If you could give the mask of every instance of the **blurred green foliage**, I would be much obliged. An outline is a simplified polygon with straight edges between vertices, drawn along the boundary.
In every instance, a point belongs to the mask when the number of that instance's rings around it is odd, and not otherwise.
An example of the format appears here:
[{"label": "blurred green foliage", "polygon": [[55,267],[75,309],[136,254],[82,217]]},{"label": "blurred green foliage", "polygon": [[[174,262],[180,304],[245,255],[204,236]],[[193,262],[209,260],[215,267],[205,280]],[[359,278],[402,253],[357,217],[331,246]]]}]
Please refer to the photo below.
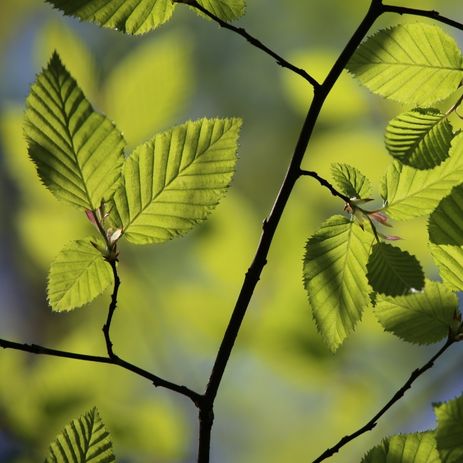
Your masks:
[{"label": "blurred green foliage", "polygon": [[[135,39],[66,18],[40,0],[3,0],[0,20],[0,161],[2,232],[0,271],[4,295],[0,304],[0,338],[101,355],[105,350],[101,329],[110,295],[73,314],[52,314],[45,301],[46,271],[52,259],[66,242],[87,235],[91,228],[82,213],[56,201],[39,182],[27,155],[22,133],[24,99],[37,71],[46,64],[52,50],[56,48],[95,107],[114,119],[132,146],[165,128],[192,118],[239,116],[244,118],[238,169],[231,190],[208,222],[186,237],[160,246],[136,248],[122,245],[120,271],[122,286],[112,331],[116,354],[175,382],[203,389],[244,276],[258,242],[261,226],[281,182],[311,96],[311,89],[241,40],[179,6],[175,19],[155,32]],[[433,350],[408,345],[383,332],[369,310],[355,332],[335,356],[331,354],[314,327],[302,283],[302,259],[305,241],[331,213],[342,213],[343,203],[310,179],[302,179],[288,204],[218,395],[211,461],[223,463],[271,463],[307,461],[369,418]],[[96,405],[113,437],[119,462],[144,463],[193,463],[196,450],[196,409],[185,399],[154,388],[147,382],[115,367],[81,363],[70,360],[30,356],[20,352],[0,351],[0,461],[22,463],[44,460],[48,444],[71,418]],[[360,20],[369,2],[315,2],[254,0],[240,24],[289,58],[322,79]],[[369,177],[376,189],[390,159],[383,145],[383,129],[400,107],[365,93],[347,74],[342,77],[323,112],[304,166],[329,179],[331,162],[351,163]],[[387,434],[432,426],[431,401],[443,400],[459,393],[457,355],[453,351],[400,402],[373,432],[344,449],[333,461],[359,461],[366,450]],[[399,245],[419,256],[428,278],[436,275],[426,245],[426,221],[414,219],[393,230],[404,239]],[[421,0],[412,6],[439,9],[444,15],[458,17],[462,8],[456,0]],[[388,16],[380,25],[413,20]]]}]

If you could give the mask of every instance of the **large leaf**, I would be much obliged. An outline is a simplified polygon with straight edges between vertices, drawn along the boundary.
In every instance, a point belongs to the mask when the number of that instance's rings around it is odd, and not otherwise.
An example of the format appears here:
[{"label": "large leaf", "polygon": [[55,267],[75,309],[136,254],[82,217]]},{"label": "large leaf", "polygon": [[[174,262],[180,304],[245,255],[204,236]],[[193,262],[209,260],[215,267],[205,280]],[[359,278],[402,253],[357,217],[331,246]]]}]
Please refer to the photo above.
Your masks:
[{"label": "large leaf", "polygon": [[427,169],[432,168],[442,163],[449,155],[449,151],[453,134],[452,127],[446,116],[435,109],[424,109],[418,108],[402,114],[391,120],[387,127],[385,137],[386,147],[391,155],[403,163],[418,169]]},{"label": "large leaf", "polygon": [[336,350],[346,337],[353,332],[356,324],[361,318],[363,310],[369,303],[369,286],[365,275],[368,255],[372,240],[372,235],[366,232],[357,224],[342,216],[333,216],[323,223],[321,227],[307,242],[303,270],[305,287],[308,293],[309,300],[318,329],[332,351]]},{"label": "large leaf", "polygon": [[429,431],[427,432],[403,435],[396,435],[384,440],[380,445],[375,447],[368,452],[360,463],[441,463],[440,457],[436,447],[436,440],[433,432]]},{"label": "large leaf", "polygon": [[463,59],[460,51],[454,39],[442,31],[439,27],[422,23],[400,25],[379,31],[361,44],[348,64],[347,68],[368,88],[375,93],[403,103],[418,105],[428,105],[446,98],[458,88],[463,77]]},{"label": "large leaf", "polygon": [[463,396],[459,397],[442,404],[436,405],[434,409],[438,424],[436,434],[437,446],[441,459],[442,463],[459,463],[463,461]]},{"label": "large leaf", "polygon": [[48,299],[53,311],[64,311],[79,307],[89,302],[102,293],[112,283],[112,272],[109,264],[105,261],[101,252],[94,247],[90,238],[74,241],[67,245],[58,255],[50,268],[48,286]]},{"label": "large leaf", "polygon": [[114,195],[111,219],[118,228],[123,228],[125,235],[129,241],[139,244],[148,243],[159,243],[186,233],[196,224],[205,219],[221,198],[231,182],[236,162],[237,143],[241,120],[237,119],[203,119],[187,123],[155,136],[152,140],[136,148],[126,162],[123,171],[124,182]]},{"label": "large leaf", "polygon": [[94,111],[75,81],[64,67],[57,53],[54,53],[47,68],[43,70],[32,87],[27,102],[25,131],[29,146],[29,154],[36,165],[40,178],[56,197],[80,207],[93,210],[99,207],[103,199],[108,200],[115,188],[124,159],[123,153],[124,143],[122,136],[109,119]]},{"label": "large leaf", "polygon": [[386,243],[376,243],[373,248],[367,264],[368,274],[368,280],[372,288],[378,293],[393,296],[404,295],[414,290],[421,290],[424,285],[424,276],[422,268],[416,258],[405,251]]},{"label": "large leaf", "polygon": [[463,132],[453,139],[449,158],[440,165],[431,170],[418,170],[394,161],[387,171],[382,184],[381,195],[386,203],[385,211],[392,219],[403,220],[430,214],[437,205],[439,201],[451,191],[453,187],[463,182]]},{"label": "large leaf", "polygon": [[168,20],[171,16],[175,6],[173,0],[45,0],[64,12],[65,14],[75,16],[82,20],[92,22],[104,27],[114,29],[131,34],[141,34],[154,29]]},{"label": "large leaf", "polygon": [[197,0],[200,5],[201,5],[209,11],[223,20],[230,21],[236,19],[240,17],[244,14],[246,5],[245,0]]},{"label": "large leaf", "polygon": [[341,192],[351,198],[361,198],[363,199],[368,198],[371,192],[371,185],[368,179],[357,169],[347,164],[337,163],[331,164],[331,172],[334,179]]},{"label": "large leaf", "polygon": [[111,438],[102,421],[95,407],[88,412],[77,419],[74,419],[63,431],[50,446],[48,457],[46,458],[45,463],[110,463],[116,461],[113,452]]},{"label": "large leaf", "polygon": [[424,291],[397,297],[386,297],[378,294],[375,310],[375,314],[384,328],[407,342],[422,344],[430,344],[445,338],[448,334],[458,307],[458,300],[456,294],[440,283],[427,280]]}]

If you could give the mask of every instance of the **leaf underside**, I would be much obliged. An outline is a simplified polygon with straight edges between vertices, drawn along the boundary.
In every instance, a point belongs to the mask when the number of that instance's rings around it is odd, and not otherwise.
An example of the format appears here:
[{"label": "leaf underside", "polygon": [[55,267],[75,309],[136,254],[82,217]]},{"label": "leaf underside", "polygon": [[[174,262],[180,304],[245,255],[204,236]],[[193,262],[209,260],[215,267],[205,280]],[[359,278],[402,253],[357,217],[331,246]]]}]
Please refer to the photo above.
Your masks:
[{"label": "leaf underside", "polygon": [[136,148],[125,163],[123,171],[123,183],[114,196],[110,218],[117,228],[122,228],[127,239],[136,244],[159,243],[184,234],[207,217],[226,191],[232,179],[236,162],[237,143],[241,120],[237,119],[202,119],[197,121],[187,123],[155,136],[152,140]]},{"label": "leaf underside", "polygon": [[441,458],[442,463],[459,463],[463,461],[463,395],[459,397],[442,404],[436,405],[434,409],[438,424],[436,434],[437,447]]},{"label": "leaf underside", "polygon": [[368,198],[371,192],[371,185],[369,180],[356,168],[346,164],[338,163],[331,164],[331,172],[334,179],[341,192],[350,198],[361,198],[363,199]]},{"label": "leaf underside", "polygon": [[404,295],[414,290],[421,290],[424,285],[424,276],[422,268],[416,258],[405,251],[386,243],[376,243],[373,247],[367,266],[368,273],[367,274],[369,283],[374,290],[379,293],[391,296],[397,296]]},{"label": "leaf underside", "polygon": [[199,4],[203,6],[207,10],[217,16],[221,19],[225,21],[231,21],[236,19],[244,15],[246,5],[245,0],[197,0]]},{"label": "leaf underside", "polygon": [[308,293],[310,305],[313,311],[313,315],[318,329],[332,351],[336,350],[346,337],[353,332],[356,324],[361,318],[364,308],[369,305],[369,289],[367,280],[365,275],[369,249],[373,238],[358,225],[341,216],[333,216],[322,224],[321,228],[307,241],[303,272],[305,287]]},{"label": "leaf underside", "polygon": [[102,421],[95,407],[88,412],[77,419],[74,419],[63,431],[50,446],[48,456],[44,463],[111,463],[116,461],[113,452],[111,438]]},{"label": "leaf underside", "polygon": [[452,126],[445,116],[437,110],[429,108],[430,109],[416,109],[402,114],[391,120],[386,129],[385,140],[386,147],[391,155],[402,163],[418,169],[431,169],[442,163],[449,155],[449,151],[453,135]]},{"label": "leaf underside", "polygon": [[103,199],[109,199],[120,176],[120,171],[124,160],[123,151],[125,143],[121,134],[108,118],[94,111],[75,81],[63,65],[55,51],[47,68],[38,75],[27,99],[27,106],[25,116],[25,131],[29,147],[29,154],[36,167],[42,181],[58,199],[64,200],[76,206],[93,210],[99,207]]},{"label": "leaf underside", "polygon": [[102,293],[112,282],[112,272],[110,266],[104,259],[100,251],[91,244],[91,238],[74,241],[69,244],[60,252],[51,266],[48,279],[48,299],[53,311],[66,311],[86,304]]},{"label": "leaf underside", "polygon": [[348,70],[352,73],[372,92],[393,100],[408,104],[427,106],[450,96],[458,87],[463,77],[462,55],[454,39],[442,31],[439,27],[421,23],[394,26],[388,29],[384,29],[371,36],[360,45],[347,66]]}]

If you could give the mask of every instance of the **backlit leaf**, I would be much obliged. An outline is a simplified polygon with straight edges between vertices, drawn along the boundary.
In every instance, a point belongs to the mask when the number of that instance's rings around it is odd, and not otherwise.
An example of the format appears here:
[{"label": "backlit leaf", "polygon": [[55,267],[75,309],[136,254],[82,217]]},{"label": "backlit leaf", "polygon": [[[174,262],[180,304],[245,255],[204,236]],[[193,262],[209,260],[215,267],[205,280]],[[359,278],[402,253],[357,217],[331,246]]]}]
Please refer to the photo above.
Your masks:
[{"label": "backlit leaf", "polygon": [[433,211],[441,199],[449,193],[453,187],[462,183],[463,175],[463,133],[456,136],[452,141],[449,158],[433,169],[429,170],[418,170],[394,161],[387,171],[382,183],[381,194],[386,203],[385,212],[392,218],[398,220],[404,220],[429,214]]},{"label": "backlit leaf", "polygon": [[445,338],[448,334],[458,307],[458,300],[456,294],[448,289],[443,284],[427,280],[423,291],[396,297],[389,297],[378,295],[375,310],[375,314],[385,330],[393,333],[402,339],[408,342],[422,344],[430,344]]},{"label": "backlit leaf", "polygon": [[463,247],[448,245],[435,245],[431,243],[430,245],[430,249],[432,257],[439,270],[439,273],[444,283],[452,290],[461,291],[463,290]]},{"label": "backlit leaf", "polygon": [[74,419],[63,431],[50,446],[49,454],[44,463],[110,463],[116,461],[113,452],[111,438],[102,421],[95,407],[88,412],[77,419]]},{"label": "backlit leaf", "polygon": [[370,37],[359,46],[347,67],[361,82],[374,93],[404,103],[417,105],[428,105],[446,98],[458,88],[463,77],[463,58],[455,40],[436,26],[422,23],[412,23],[381,30]]},{"label": "backlit leaf", "polygon": [[82,20],[95,23],[100,26],[118,30],[125,33],[134,34],[141,34],[152,30],[170,19],[175,6],[173,0],[45,0],[57,8],[63,11],[65,14],[77,17]]},{"label": "backlit leaf", "polygon": [[434,409],[438,424],[436,434],[437,447],[441,458],[442,463],[460,463],[463,459],[463,395],[459,397],[442,404],[436,405]]},{"label": "backlit leaf", "polygon": [[412,290],[421,290],[424,285],[424,276],[422,268],[416,258],[405,251],[386,243],[376,243],[373,248],[367,264],[368,274],[368,280],[372,288],[378,293],[393,296],[405,295]]},{"label": "backlit leaf", "polygon": [[340,163],[331,164],[331,173],[340,191],[350,198],[361,198],[363,199],[368,198],[371,192],[371,185],[368,179],[357,169],[349,165]]},{"label": "backlit leaf", "polygon": [[232,179],[236,162],[237,144],[241,120],[237,119],[202,119],[194,122],[189,122],[157,135],[150,141],[136,148],[125,163],[123,171],[124,182],[114,195],[111,217],[117,228],[123,228],[126,238],[135,244],[152,243],[159,243],[184,234],[196,224],[204,220],[225,193]]},{"label": "backlit leaf", "polygon": [[364,308],[369,305],[369,286],[365,275],[368,255],[372,240],[372,235],[366,232],[357,224],[342,216],[333,216],[323,223],[321,227],[307,242],[303,270],[305,287],[308,293],[309,300],[318,329],[332,351],[336,350],[346,337],[353,332],[356,324],[361,318]]},{"label": "backlit leaf", "polygon": [[244,14],[245,10],[245,0],[197,0],[199,4],[218,17],[223,20],[228,21],[234,20],[240,17]]},{"label": "backlit leaf", "polygon": [[452,127],[445,115],[434,109],[424,109],[418,108],[402,114],[391,120],[387,127],[385,137],[386,147],[391,155],[404,164],[419,169],[430,169],[442,163],[449,155],[449,151],[453,134]]},{"label": "backlit leaf", "polygon": [[124,159],[123,150],[125,143],[120,133],[109,119],[93,110],[75,81],[62,64],[57,53],[54,53],[48,66],[37,78],[27,99],[26,120],[25,132],[28,140],[29,154],[36,166],[40,178],[56,197],[80,207],[93,210],[99,207],[103,199],[108,200],[115,188]]},{"label": "backlit leaf", "polygon": [[113,278],[110,266],[104,259],[102,254],[91,244],[91,238],[73,241],[62,250],[51,265],[48,280],[48,299],[53,311],[68,311],[86,304],[102,293],[111,283]]}]

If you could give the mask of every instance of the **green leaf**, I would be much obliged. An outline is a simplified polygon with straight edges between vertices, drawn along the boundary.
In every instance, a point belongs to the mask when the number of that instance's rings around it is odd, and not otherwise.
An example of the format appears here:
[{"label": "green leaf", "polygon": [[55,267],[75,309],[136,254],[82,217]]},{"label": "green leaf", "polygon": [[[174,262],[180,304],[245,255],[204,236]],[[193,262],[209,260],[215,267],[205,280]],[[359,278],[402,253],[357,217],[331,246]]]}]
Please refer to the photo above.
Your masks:
[{"label": "green leaf", "polygon": [[115,189],[124,158],[123,149],[125,144],[122,136],[109,119],[93,110],[75,81],[64,67],[57,53],[54,53],[48,66],[37,78],[27,99],[26,120],[25,132],[28,140],[29,154],[36,166],[41,180],[57,198],[83,208],[93,210],[99,207],[103,200],[108,200]]},{"label": "green leaf", "polygon": [[430,344],[439,341],[447,336],[458,307],[458,300],[456,294],[440,283],[427,280],[424,291],[403,296],[389,297],[378,295],[375,311],[376,316],[386,331],[391,332],[405,341],[420,344]]},{"label": "green leaf", "polygon": [[347,164],[337,163],[331,164],[331,173],[340,191],[350,198],[361,198],[363,199],[368,198],[371,192],[371,185],[369,180],[357,169]]},{"label": "green leaf", "polygon": [[48,456],[44,463],[110,463],[116,461],[113,452],[111,438],[102,421],[95,406],[88,412],[77,419],[74,419],[63,431],[50,446]]},{"label": "green leaf", "polygon": [[360,463],[441,463],[440,457],[436,447],[436,440],[433,431],[402,435],[396,435],[384,440],[381,444],[375,447],[368,452]]},{"label": "green leaf", "polygon": [[429,214],[433,211],[441,199],[449,193],[453,187],[462,183],[463,173],[463,132],[453,139],[449,158],[440,165],[431,170],[418,170],[394,161],[387,171],[382,183],[381,194],[386,204],[385,212],[392,218],[398,220],[404,220]]},{"label": "green leaf", "polygon": [[385,139],[386,147],[391,155],[404,164],[408,165],[417,169],[430,169],[442,163],[449,155],[449,151],[453,135],[452,127],[446,116],[435,109],[431,108],[427,109],[418,108],[402,114],[391,120],[386,129]]},{"label": "green leaf", "polygon": [[45,0],[61,10],[67,15],[75,16],[84,21],[93,22],[100,26],[118,30],[125,33],[134,34],[141,34],[153,30],[171,18],[175,4],[170,0]]},{"label": "green leaf", "polygon": [[225,21],[231,21],[236,19],[244,15],[245,11],[246,4],[244,0],[197,0],[199,4],[212,13],[216,16]]},{"label": "green leaf", "polygon": [[67,311],[86,304],[102,293],[111,283],[113,278],[110,266],[104,259],[102,253],[93,246],[90,238],[74,241],[67,245],[58,255],[50,268],[48,283],[48,299],[53,311]]},{"label": "green leaf", "polygon": [[124,182],[114,195],[110,219],[116,224],[116,228],[122,228],[127,239],[135,244],[159,243],[184,234],[199,222],[203,221],[217,204],[226,191],[232,179],[236,162],[237,141],[241,124],[241,119],[203,119],[193,122],[189,122],[157,135],[150,141],[136,148],[125,163],[123,171]]},{"label": "green leaf", "polygon": [[372,288],[378,293],[393,296],[405,295],[412,290],[421,290],[424,285],[424,276],[423,271],[417,259],[405,251],[386,243],[376,243],[373,247],[367,266],[368,273],[367,274],[368,280]]},{"label": "green leaf", "polygon": [[463,291],[463,248],[458,246],[446,245],[435,245],[431,243],[430,246],[431,255],[439,270],[439,273],[446,286],[455,291]]},{"label": "green leaf", "polygon": [[463,395],[459,397],[442,404],[436,405],[434,409],[438,424],[436,434],[437,446],[441,459],[442,463],[459,463],[463,461]]},{"label": "green leaf", "polygon": [[457,44],[454,39],[442,31],[439,27],[422,23],[415,23],[396,26],[388,29],[381,30],[361,44],[348,64],[347,69],[352,73],[372,92],[390,99],[408,104],[421,105],[428,105],[446,98],[458,88],[463,77],[463,58]]},{"label": "green leaf", "polygon": [[342,216],[337,215],[330,218],[323,223],[321,227],[307,242],[303,271],[305,287],[308,293],[310,304],[317,327],[332,351],[336,350],[346,337],[353,332],[356,324],[361,318],[364,308],[369,305],[369,288],[365,274],[368,255],[372,240],[372,236],[355,223]]}]

